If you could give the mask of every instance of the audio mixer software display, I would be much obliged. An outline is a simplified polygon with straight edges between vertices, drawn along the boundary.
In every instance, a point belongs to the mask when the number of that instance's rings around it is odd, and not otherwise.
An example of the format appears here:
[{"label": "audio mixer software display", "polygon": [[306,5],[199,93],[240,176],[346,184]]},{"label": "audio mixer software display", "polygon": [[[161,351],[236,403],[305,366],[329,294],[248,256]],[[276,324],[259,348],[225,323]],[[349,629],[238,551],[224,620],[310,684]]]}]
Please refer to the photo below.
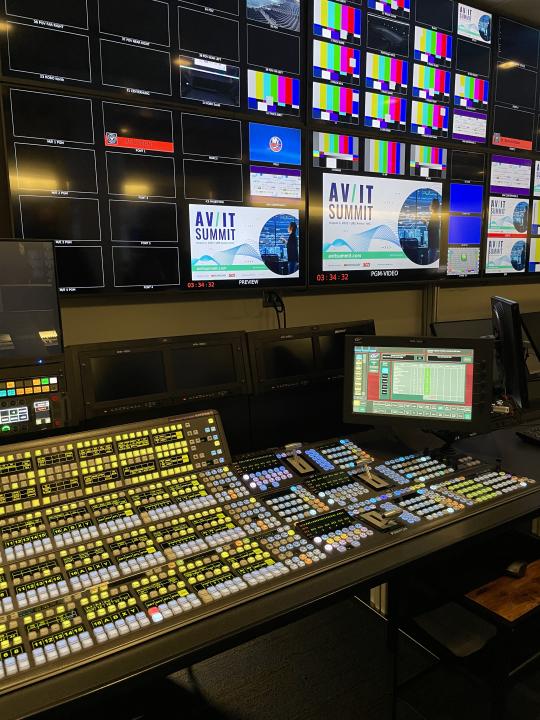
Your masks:
[{"label": "audio mixer software display", "polygon": [[357,346],[354,350],[354,382],[353,413],[361,414],[427,418],[461,421],[472,420],[474,363],[474,351],[465,349],[379,347]]}]

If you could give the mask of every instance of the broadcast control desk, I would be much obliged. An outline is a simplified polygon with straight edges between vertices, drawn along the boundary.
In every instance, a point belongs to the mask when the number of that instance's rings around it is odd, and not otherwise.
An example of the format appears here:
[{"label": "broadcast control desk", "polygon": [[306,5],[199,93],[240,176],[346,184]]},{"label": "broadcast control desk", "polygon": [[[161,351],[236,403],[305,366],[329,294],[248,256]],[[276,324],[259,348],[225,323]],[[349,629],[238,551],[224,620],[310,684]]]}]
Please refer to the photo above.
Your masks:
[{"label": "broadcast control desk", "polygon": [[383,578],[390,571],[451,544],[534,513],[540,508],[540,487],[531,479],[512,475],[465,454],[410,455],[376,459],[349,438],[272,450],[232,462],[219,417],[212,411],[9,446],[0,450],[0,713],[2,720],[21,718],[146,671],[186,664],[291,617],[306,607]]}]

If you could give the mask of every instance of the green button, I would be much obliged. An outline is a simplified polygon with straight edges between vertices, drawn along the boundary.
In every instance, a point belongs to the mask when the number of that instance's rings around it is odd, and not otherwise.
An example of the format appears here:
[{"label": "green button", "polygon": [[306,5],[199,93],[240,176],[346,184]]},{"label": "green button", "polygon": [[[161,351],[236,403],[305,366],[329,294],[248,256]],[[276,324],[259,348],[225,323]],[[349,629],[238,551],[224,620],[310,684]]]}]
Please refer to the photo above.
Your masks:
[{"label": "green button", "polygon": [[7,425],[5,425],[1,427],[1,432],[7,432],[11,431],[11,426]]}]

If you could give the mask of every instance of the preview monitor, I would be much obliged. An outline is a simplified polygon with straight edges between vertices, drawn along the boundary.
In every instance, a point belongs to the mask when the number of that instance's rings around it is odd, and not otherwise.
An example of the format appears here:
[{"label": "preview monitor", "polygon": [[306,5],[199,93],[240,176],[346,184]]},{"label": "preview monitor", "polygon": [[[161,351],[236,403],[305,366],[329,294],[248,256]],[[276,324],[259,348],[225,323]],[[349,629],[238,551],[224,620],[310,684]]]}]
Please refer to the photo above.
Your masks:
[{"label": "preview monitor", "polygon": [[344,396],[344,422],[372,425],[406,425],[429,429],[449,430],[458,433],[469,433],[487,427],[491,408],[491,370],[494,341],[486,340],[390,337],[371,337],[348,335],[346,342],[345,389]]},{"label": "preview monitor", "polygon": [[196,204],[189,204],[189,222],[191,282],[198,287],[278,287],[303,285],[304,281],[304,218],[299,209],[291,208]]},{"label": "preview monitor", "polygon": [[91,291],[101,290],[105,287],[104,268],[103,248],[98,245],[81,245],[76,243],[71,245],[56,245],[54,251],[59,291],[71,291],[75,289]]},{"label": "preview monitor", "polygon": [[47,242],[26,242],[3,240],[0,243],[0,364],[13,364],[25,360],[35,363],[49,355],[62,353],[62,336],[53,251],[52,244]]},{"label": "preview monitor", "polygon": [[493,328],[493,332],[496,342],[495,348],[501,373],[504,378],[504,387],[506,396],[514,401],[518,407],[525,408],[528,404],[528,384],[519,303],[500,297],[496,296],[491,298]]}]

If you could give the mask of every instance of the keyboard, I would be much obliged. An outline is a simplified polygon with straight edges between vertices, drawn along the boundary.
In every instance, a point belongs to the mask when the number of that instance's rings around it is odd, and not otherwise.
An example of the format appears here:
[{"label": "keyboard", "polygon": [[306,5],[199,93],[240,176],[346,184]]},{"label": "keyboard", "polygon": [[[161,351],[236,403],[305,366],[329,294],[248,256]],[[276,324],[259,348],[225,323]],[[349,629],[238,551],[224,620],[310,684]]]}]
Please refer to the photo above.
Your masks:
[{"label": "keyboard", "polygon": [[525,426],[516,431],[516,434],[524,441],[536,445],[540,445],[540,424],[536,425]]}]

